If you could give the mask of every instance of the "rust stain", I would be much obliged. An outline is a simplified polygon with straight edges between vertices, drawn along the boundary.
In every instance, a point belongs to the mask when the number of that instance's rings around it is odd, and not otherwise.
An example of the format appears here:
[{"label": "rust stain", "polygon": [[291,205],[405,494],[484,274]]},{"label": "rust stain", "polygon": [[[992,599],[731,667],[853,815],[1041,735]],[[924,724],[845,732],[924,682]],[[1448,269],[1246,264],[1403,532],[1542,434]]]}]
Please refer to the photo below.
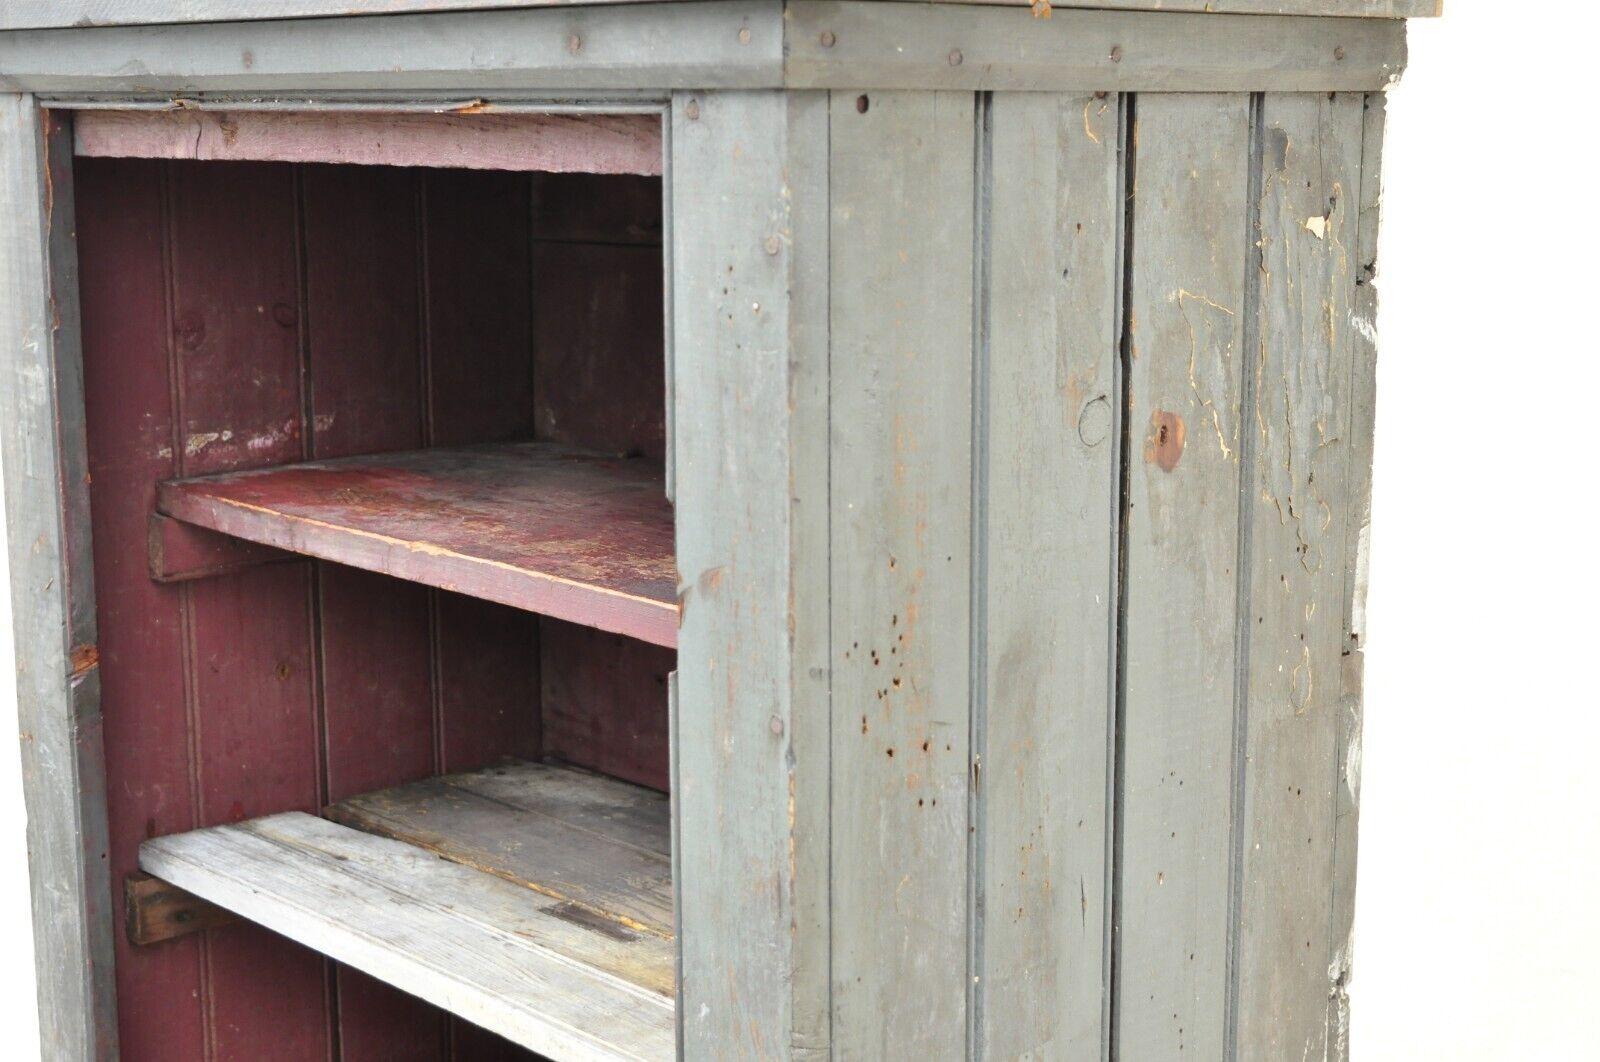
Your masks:
[{"label": "rust stain", "polygon": [[1145,445],[1145,460],[1158,466],[1165,472],[1172,472],[1180,462],[1185,443],[1186,426],[1179,414],[1157,409],[1151,416],[1151,428]]},{"label": "rust stain", "polygon": [[80,678],[99,664],[100,655],[96,644],[82,644],[73,647],[70,653],[70,678],[75,679]]},{"label": "rust stain", "polygon": [[494,109],[494,105],[479,98],[456,108],[454,113],[466,115],[484,113]]}]

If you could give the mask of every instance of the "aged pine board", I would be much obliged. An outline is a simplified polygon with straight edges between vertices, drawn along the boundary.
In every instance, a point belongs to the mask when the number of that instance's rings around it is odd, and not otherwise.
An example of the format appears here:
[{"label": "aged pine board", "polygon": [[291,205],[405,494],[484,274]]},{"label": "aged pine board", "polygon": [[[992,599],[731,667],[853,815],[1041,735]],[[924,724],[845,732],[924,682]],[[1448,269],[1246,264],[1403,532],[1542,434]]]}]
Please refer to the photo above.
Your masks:
[{"label": "aged pine board", "polygon": [[15,646],[16,679],[40,1014],[41,1048],[50,1057],[109,1059],[117,1056],[112,897],[107,864],[108,839],[92,573],[88,529],[82,373],[68,126],[49,123],[29,95],[0,95],[0,200],[8,205],[0,218],[0,425]]},{"label": "aged pine board", "polygon": [[1351,297],[1355,289],[1361,186],[1362,96],[1267,94],[1261,105],[1260,275],[1256,314],[1259,342],[1250,415],[1257,436],[1240,518],[1249,524],[1245,557],[1248,651],[1240,716],[1243,776],[1237,828],[1237,1015],[1234,1042],[1238,1057],[1325,1056],[1328,1001],[1338,982],[1328,965],[1332,947],[1330,895],[1341,733],[1346,531],[1354,509],[1349,491],[1352,350]]},{"label": "aged pine board", "polygon": [[832,828],[833,1049],[846,1057],[947,1056],[962,1049],[966,1033],[969,786],[978,770],[970,751],[973,368],[973,281],[974,99],[971,93],[838,92],[830,105],[831,540]]},{"label": "aged pine board", "polygon": [[528,171],[639,174],[661,173],[661,118],[650,114],[583,115],[563,114],[293,112],[95,109],[83,111],[74,125],[76,154],[89,157],[130,157],[241,161],[253,160]]},{"label": "aged pine board", "polygon": [[1381,166],[1385,124],[1385,96],[1368,95],[1363,102],[1362,150],[1355,267],[1356,287],[1351,301],[1352,359],[1347,485],[1346,541],[1343,557],[1345,655],[1342,662],[1339,726],[1336,731],[1338,772],[1335,788],[1335,813],[1332,861],[1332,910],[1329,945],[1328,1056],[1338,1062],[1348,1062],[1350,1005],[1347,987],[1351,975],[1362,746],[1365,615],[1370,527],[1377,349],[1377,256],[1382,189]]},{"label": "aged pine board", "polygon": [[[0,15],[0,29],[64,26],[95,26],[202,21],[222,21],[551,6],[594,5],[641,2],[637,0],[161,0],[130,7],[125,0],[13,0],[4,15]],[[1400,18],[1439,15],[1443,0],[1054,0],[1054,8],[1092,7],[1137,10],[1189,11]],[[1032,0],[932,0],[939,3],[980,3],[1032,7]]]},{"label": "aged pine board", "polygon": [[1251,243],[1248,205],[1251,105],[1248,95],[1140,96],[1137,105],[1128,333],[1128,440],[1120,775],[1116,1045],[1123,1058],[1221,1057],[1224,1049],[1234,757],[1235,649],[1242,433],[1242,371],[1251,358],[1244,332]]},{"label": "aged pine board", "polygon": [[[571,906],[573,919],[605,922],[615,934],[670,939],[673,933],[668,804],[665,795],[574,769],[527,762],[427,780],[343,800],[325,811],[328,817],[345,825],[396,839],[497,876]],[[649,982],[657,991],[671,992],[671,980],[655,970]]]},{"label": "aged pine board", "polygon": [[975,950],[977,1048],[987,1057],[1099,1058],[1102,1045],[1107,916],[1108,782],[1112,672],[1114,517],[1118,463],[1116,380],[1122,222],[1120,100],[1115,96],[995,93],[989,116],[990,147],[986,266],[988,305],[979,374],[984,412],[978,452],[981,546],[973,568],[985,598],[975,611],[982,771],[977,817],[980,918]]},{"label": "aged pine board", "polygon": [[1405,62],[1404,24],[1397,21],[1220,16],[1195,13],[1143,13],[1130,11],[1062,10],[1048,20],[1035,18],[1023,7],[888,4],[876,0],[788,0],[784,81],[788,87],[953,89],[1043,91],[1203,91],[1381,89],[1399,76]]},{"label": "aged pine board", "polygon": [[169,516],[260,543],[510,605],[671,646],[678,638],[672,512],[663,495],[659,469],[642,462],[543,444],[506,444],[355,457],[285,466],[265,471],[164,483],[157,504]]},{"label": "aged pine board", "polygon": [[642,959],[670,968],[670,951],[653,938],[623,941],[573,921],[555,899],[540,903],[529,890],[398,841],[363,833],[301,813],[290,813],[153,840],[141,847],[141,864],[148,873],[554,1059],[663,1059],[672,1058],[672,1003],[659,993],[634,982],[627,973]]},{"label": "aged pine board", "polygon": [[1405,62],[1404,22],[1387,18],[1332,18],[1064,8],[1045,20],[1017,6],[889,3],[869,0],[704,0],[681,3],[396,15],[385,19],[314,19],[156,26],[113,26],[94,30],[40,29],[0,32],[0,87],[58,93],[134,93],[168,100],[207,93],[290,94],[342,90],[460,92],[464,85],[480,96],[519,92],[648,94],[680,89],[865,88],[1059,91],[1132,90],[1155,91],[1382,90],[1398,77]]},{"label": "aged pine board", "polygon": [[816,93],[696,92],[674,95],[670,136],[675,499],[681,516],[677,545],[684,592],[673,767],[682,973],[679,1010],[684,1056],[829,1058],[828,968],[829,758],[827,602],[815,589],[828,581],[827,98]]}]

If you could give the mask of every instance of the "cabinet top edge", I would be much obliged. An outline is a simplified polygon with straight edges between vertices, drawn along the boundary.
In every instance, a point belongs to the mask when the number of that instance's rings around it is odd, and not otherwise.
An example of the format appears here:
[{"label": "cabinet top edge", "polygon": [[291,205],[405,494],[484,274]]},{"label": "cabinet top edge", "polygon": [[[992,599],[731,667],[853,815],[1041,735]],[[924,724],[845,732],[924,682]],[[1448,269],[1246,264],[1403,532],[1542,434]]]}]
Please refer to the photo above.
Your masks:
[{"label": "cabinet top edge", "polygon": [[[101,27],[385,15],[429,12],[681,4],[696,0],[147,0],[135,6],[122,0],[10,0],[0,12],[0,31],[33,29]],[[1403,19],[1441,16],[1444,0],[860,0],[866,3],[885,4],[1025,7],[1046,18],[1053,9],[1098,9],[1123,11]]]}]

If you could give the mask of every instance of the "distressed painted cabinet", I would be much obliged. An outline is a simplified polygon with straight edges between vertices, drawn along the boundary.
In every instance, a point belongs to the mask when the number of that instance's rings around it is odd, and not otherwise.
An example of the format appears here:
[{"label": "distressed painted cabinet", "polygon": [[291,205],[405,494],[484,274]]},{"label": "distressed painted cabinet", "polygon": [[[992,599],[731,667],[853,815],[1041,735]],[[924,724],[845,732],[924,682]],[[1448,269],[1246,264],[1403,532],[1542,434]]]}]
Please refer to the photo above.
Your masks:
[{"label": "distressed painted cabinet", "polygon": [[1344,1057],[1359,782],[1364,572],[1374,379],[1375,260],[1384,92],[1402,72],[1405,18],[1437,14],[1433,0],[560,1],[556,0],[11,0],[0,11],[0,410],[44,1045],[49,1059],[398,1058],[1286,1059]]}]

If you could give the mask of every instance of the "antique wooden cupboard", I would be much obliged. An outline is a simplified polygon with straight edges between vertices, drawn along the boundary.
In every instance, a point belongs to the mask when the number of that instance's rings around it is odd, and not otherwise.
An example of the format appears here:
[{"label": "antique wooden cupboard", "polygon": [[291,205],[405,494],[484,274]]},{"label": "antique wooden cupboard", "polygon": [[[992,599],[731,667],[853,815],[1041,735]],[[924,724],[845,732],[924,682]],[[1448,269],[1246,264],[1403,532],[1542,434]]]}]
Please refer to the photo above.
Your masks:
[{"label": "antique wooden cupboard", "polygon": [[49,1058],[664,1058],[1322,1058],[1344,1054],[1359,765],[1361,642],[1374,353],[1374,269],[1384,91],[1403,68],[1405,17],[1435,14],[1433,0],[1057,0],[1056,4],[779,0],[621,4],[523,0],[13,0],[0,13],[0,404],[44,1044]]}]

